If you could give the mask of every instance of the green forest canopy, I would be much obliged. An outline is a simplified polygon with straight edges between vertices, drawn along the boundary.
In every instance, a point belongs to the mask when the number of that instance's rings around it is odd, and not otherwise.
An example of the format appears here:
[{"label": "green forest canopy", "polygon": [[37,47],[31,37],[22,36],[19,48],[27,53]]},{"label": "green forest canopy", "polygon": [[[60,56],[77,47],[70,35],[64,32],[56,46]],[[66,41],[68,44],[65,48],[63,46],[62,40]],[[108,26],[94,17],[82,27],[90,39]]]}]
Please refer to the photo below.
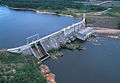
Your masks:
[{"label": "green forest canopy", "polygon": [[[77,10],[83,9],[87,9],[88,7],[88,6],[85,5],[81,3],[76,3],[73,1],[79,1],[77,0],[2,0],[1,3],[2,4],[7,5],[11,7],[26,8],[31,8],[38,9],[39,7],[39,10],[47,9],[48,10],[63,10],[61,11],[68,9],[66,8],[79,9]],[[90,6],[89,7],[89,9],[92,11],[102,11],[106,9],[105,7],[98,6],[92,5]],[[79,0],[82,1],[87,1],[85,0]]]}]

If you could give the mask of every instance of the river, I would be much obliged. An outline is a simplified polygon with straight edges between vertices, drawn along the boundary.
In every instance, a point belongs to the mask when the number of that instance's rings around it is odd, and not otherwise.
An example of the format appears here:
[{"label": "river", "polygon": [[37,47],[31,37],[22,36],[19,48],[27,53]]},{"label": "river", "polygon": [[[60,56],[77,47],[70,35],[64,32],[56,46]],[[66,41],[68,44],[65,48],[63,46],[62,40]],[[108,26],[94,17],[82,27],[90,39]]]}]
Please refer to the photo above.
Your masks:
[{"label": "river", "polygon": [[[76,41],[72,43],[76,43],[79,44],[82,46],[86,48],[86,50],[82,50],[80,51],[76,50],[72,51],[65,49],[64,49],[60,51],[64,53],[63,57],[58,57],[58,59],[57,60],[49,59],[44,62],[44,64],[47,64],[50,68],[51,72],[55,74],[57,83],[120,83],[120,40],[116,39],[111,39],[102,37],[99,37],[95,38],[91,38],[88,40],[84,42]],[[28,37],[37,33],[41,34],[40,35],[40,38],[45,36],[49,34],[59,30],[70,25],[79,21],[79,20],[74,19],[69,17],[63,16],[59,16],[47,14],[36,14],[35,12],[27,11],[15,11],[2,6],[0,6],[0,49],[5,48],[9,48],[18,46],[26,44],[26,37]]]},{"label": "river", "polygon": [[45,65],[46,63],[49,67],[52,73],[53,73],[56,75],[56,79],[57,83],[120,83],[120,40],[116,39],[111,39],[102,37],[98,37],[96,38],[92,38],[89,40],[81,43],[80,41],[76,41],[72,43],[76,43],[79,44],[82,46],[86,48],[86,50],[80,50],[82,51],[75,50],[73,51],[65,49],[61,50],[62,54],[63,52],[63,57],[59,57],[57,60],[49,59],[44,62]]}]

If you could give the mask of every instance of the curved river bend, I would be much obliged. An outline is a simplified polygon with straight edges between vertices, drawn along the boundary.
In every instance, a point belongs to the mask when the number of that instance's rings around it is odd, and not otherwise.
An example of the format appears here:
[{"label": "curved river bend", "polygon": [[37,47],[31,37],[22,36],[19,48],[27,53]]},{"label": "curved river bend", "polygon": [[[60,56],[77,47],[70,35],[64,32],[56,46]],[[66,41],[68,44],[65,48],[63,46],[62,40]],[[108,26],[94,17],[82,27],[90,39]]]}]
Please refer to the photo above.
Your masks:
[{"label": "curved river bend", "polygon": [[[63,52],[64,56],[62,57],[60,57],[56,60],[49,59],[44,62],[44,64],[50,65],[49,66],[52,72],[56,74],[56,79],[57,83],[120,83],[120,40],[116,39],[112,39],[106,38],[96,37],[98,38],[91,38],[90,40],[83,43],[80,43],[80,41],[73,42],[81,45],[87,48],[87,49],[83,51],[73,50],[75,51],[65,50],[67,49],[60,50]],[[74,19],[69,17],[52,15],[46,14],[37,14],[33,12],[29,11],[15,11],[2,6],[0,6],[0,49],[5,48],[15,47],[26,44],[26,42],[25,38],[34,34],[39,33],[41,38],[42,37],[45,36],[49,34],[59,30],[70,25],[79,21],[79,20]]]}]

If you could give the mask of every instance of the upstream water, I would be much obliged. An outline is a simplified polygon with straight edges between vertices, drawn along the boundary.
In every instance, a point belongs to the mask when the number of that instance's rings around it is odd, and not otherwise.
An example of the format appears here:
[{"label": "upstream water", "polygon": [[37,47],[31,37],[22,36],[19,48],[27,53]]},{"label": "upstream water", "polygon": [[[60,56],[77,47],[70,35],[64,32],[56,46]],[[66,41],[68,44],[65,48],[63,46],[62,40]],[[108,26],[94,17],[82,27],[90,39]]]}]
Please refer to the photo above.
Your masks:
[{"label": "upstream water", "polygon": [[78,22],[81,20],[77,20],[69,17],[64,16],[60,16],[47,14],[36,14],[35,12],[27,11],[15,11],[7,8],[3,6],[0,6],[0,49],[4,48],[8,48],[20,46],[26,44],[26,38],[32,35],[39,33],[40,38],[48,35],[49,34],[50,34],[59,30],[61,30],[61,29],[73,24],[74,23]]},{"label": "upstream water", "polygon": [[[60,51],[62,51],[64,55],[63,57],[59,57],[57,60],[49,59],[43,63],[49,65],[51,72],[55,74],[57,83],[120,83],[120,40],[114,39],[104,38],[98,37],[96,38],[92,38],[82,43],[80,43],[80,41],[73,42],[79,44],[87,49],[79,51],[77,50],[72,51],[64,49]],[[70,25],[79,21],[79,20],[74,19],[69,17],[52,15],[46,14],[37,14],[33,12],[29,11],[15,11],[2,6],[0,6],[0,49],[14,47],[26,44],[26,37],[39,33],[41,38],[42,37],[45,36],[49,34],[59,30]]]}]

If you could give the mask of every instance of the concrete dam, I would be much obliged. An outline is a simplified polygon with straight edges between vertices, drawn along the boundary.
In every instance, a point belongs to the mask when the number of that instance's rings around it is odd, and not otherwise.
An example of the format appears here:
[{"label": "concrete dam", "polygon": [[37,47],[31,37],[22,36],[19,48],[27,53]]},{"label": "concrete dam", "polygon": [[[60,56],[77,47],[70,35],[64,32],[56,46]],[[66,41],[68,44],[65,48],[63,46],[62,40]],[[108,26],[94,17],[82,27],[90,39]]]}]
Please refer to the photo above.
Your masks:
[{"label": "concrete dam", "polygon": [[85,18],[83,18],[82,21],[79,22],[71,25],[71,26],[66,27],[68,28],[63,28],[62,30],[58,31],[47,36],[32,42],[27,44],[26,45],[15,48],[7,49],[7,51],[16,53],[20,53],[26,55],[30,55],[32,54],[40,60],[46,57],[47,57],[51,56],[47,53],[47,51],[52,49],[53,48],[59,48],[61,43],[66,44],[66,43],[70,43],[72,41],[76,40],[76,38],[81,40],[85,40],[91,35],[93,28],[87,27],[85,27]]}]

